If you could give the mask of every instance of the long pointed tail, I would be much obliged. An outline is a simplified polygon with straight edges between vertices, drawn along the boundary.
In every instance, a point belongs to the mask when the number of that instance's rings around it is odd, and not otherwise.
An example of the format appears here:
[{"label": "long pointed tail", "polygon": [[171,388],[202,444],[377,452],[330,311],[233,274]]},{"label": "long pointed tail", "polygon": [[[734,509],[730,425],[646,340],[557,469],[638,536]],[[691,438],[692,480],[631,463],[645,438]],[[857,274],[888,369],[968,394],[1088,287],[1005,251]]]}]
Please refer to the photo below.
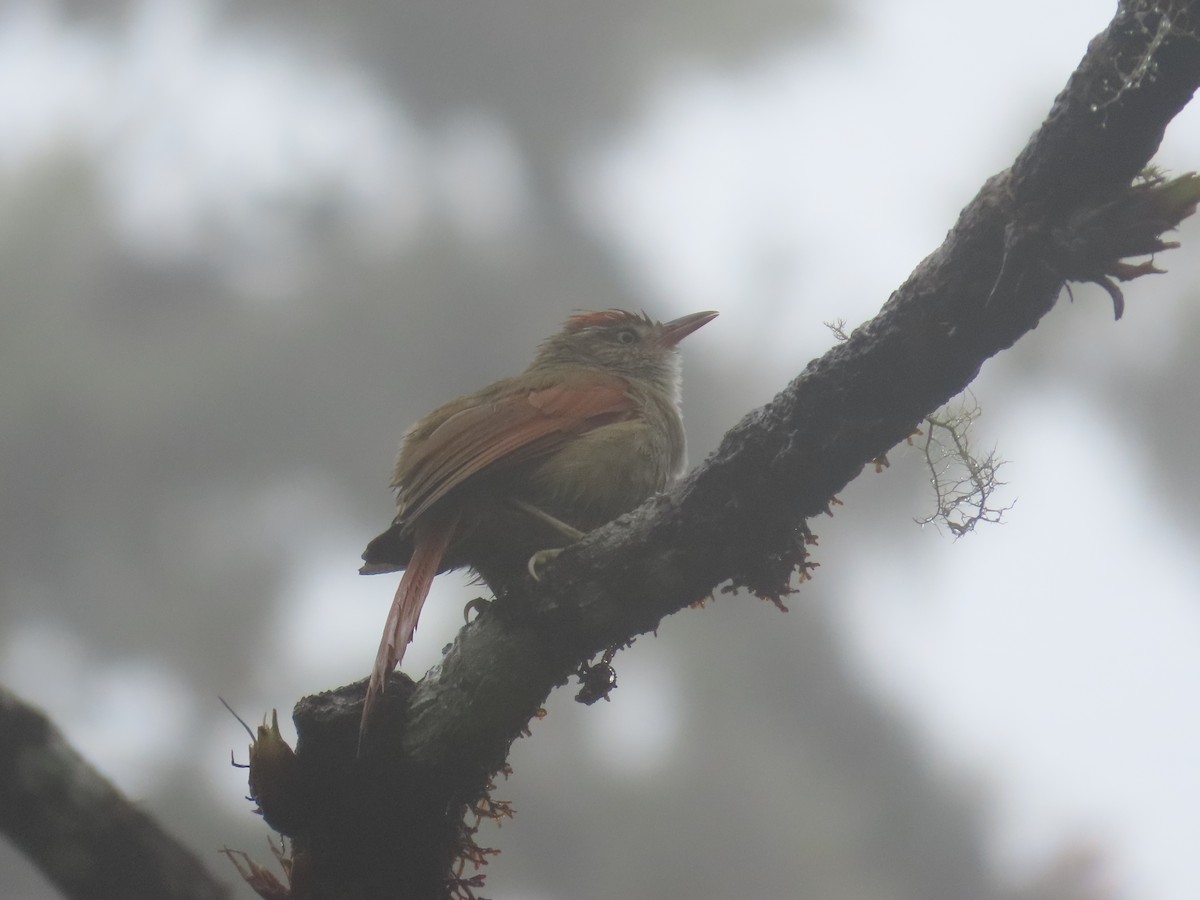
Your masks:
[{"label": "long pointed tail", "polygon": [[388,676],[400,662],[415,631],[419,617],[434,578],[439,570],[458,523],[458,515],[436,521],[416,525],[413,552],[396,591],[388,616],[366,692],[359,736],[360,748],[368,725],[369,718],[379,695],[383,692]]}]

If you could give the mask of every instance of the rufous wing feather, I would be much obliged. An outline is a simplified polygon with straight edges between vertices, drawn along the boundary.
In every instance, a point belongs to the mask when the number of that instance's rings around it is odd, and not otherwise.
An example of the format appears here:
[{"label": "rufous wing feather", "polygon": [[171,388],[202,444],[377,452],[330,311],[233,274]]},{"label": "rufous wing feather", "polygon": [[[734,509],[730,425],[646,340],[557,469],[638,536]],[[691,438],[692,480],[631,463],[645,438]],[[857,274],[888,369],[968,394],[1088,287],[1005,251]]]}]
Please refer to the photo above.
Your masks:
[{"label": "rufous wing feather", "polygon": [[423,606],[458,524],[458,514],[429,518],[416,526],[413,554],[403,574],[391,605],[365,696],[359,735],[360,748],[375,703],[385,687],[387,678],[400,662],[413,636]]},{"label": "rufous wing feather", "polygon": [[516,465],[552,453],[575,435],[632,414],[636,406],[628,391],[628,383],[616,376],[591,377],[589,384],[565,384],[517,394],[457,411],[407,454],[405,471],[397,479],[403,520],[413,523],[445,495],[468,479],[483,472]]}]

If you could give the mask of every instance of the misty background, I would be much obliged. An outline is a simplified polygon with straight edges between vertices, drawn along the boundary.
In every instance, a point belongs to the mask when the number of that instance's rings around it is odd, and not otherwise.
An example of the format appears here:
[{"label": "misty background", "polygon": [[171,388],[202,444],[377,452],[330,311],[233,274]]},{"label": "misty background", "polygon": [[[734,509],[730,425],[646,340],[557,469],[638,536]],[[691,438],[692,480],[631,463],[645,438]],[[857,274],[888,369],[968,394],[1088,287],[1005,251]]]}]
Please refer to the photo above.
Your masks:
[{"label": "misty background", "polygon": [[[693,462],[834,340],[824,321],[867,319],[942,236],[985,178],[1011,162],[1116,4],[1108,0],[1014,0],[1008,4],[869,0],[344,1],[0,1],[0,681],[48,712],[92,762],[233,884],[223,845],[268,862],[267,829],[244,798],[247,735],[216,698],[221,695],[248,720],[368,673],[395,580],[356,576],[360,550],[394,513],[387,477],[403,427],[441,402],[525,367],[537,343],[576,308],[642,307],[660,319],[714,307],[723,315],[685,343],[685,411]],[[1200,229],[1187,224],[1162,276],[1131,284],[1121,324],[1101,290],[1077,286],[1029,337],[986,367],[972,390],[984,411],[973,440],[1004,458],[1006,524],[963,538],[913,523],[934,505],[918,452],[897,447],[886,472],[860,475],[831,519],[815,520],[817,575],[791,598],[789,614],[742,595],[675,616],[616,658],[620,686],[609,703],[585,709],[560,690],[510,757],[515,774],[496,789],[518,815],[479,840],[501,850],[482,893],[497,900],[734,896],[911,900],[1188,900],[1200,895],[1200,716],[1198,392]],[[438,579],[404,669],[415,676],[436,661],[477,589],[451,574]],[[1200,112],[1188,108],[1171,127],[1158,162],[1176,172],[1200,167]],[[0,895],[33,900],[57,896],[33,868],[0,843]]]}]

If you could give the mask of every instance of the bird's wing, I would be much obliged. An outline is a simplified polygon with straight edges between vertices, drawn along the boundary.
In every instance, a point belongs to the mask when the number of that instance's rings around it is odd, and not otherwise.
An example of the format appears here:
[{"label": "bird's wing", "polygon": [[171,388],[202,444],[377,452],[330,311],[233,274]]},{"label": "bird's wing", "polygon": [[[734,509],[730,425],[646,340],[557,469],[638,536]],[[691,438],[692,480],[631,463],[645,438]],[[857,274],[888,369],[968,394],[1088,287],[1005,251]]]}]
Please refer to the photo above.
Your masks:
[{"label": "bird's wing", "polygon": [[399,521],[413,522],[448,493],[474,476],[487,472],[495,472],[552,453],[571,437],[608,423],[633,416],[636,408],[626,381],[614,376],[599,377],[590,372],[588,378],[487,400],[456,411],[426,436],[405,450],[405,464],[396,481],[400,503]]}]

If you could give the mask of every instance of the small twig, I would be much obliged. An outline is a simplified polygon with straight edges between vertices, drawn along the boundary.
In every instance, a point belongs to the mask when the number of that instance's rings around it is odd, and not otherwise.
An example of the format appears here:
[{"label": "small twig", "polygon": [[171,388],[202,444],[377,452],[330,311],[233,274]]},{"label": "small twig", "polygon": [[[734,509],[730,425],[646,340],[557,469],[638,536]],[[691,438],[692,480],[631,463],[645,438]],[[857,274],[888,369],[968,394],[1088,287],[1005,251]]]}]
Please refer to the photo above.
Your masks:
[{"label": "small twig", "polygon": [[[1005,462],[997,457],[994,450],[982,458],[976,457],[970,445],[968,434],[970,427],[982,412],[968,391],[969,400],[952,412],[948,407],[926,418],[928,427],[922,449],[936,498],[936,510],[929,515],[917,520],[921,525],[944,523],[957,538],[973,530],[981,523],[999,524],[1012,505],[997,508],[992,506],[993,494],[1005,484],[997,479],[997,472]],[[948,445],[938,435],[944,435]],[[962,474],[954,474],[957,467]]]}]

